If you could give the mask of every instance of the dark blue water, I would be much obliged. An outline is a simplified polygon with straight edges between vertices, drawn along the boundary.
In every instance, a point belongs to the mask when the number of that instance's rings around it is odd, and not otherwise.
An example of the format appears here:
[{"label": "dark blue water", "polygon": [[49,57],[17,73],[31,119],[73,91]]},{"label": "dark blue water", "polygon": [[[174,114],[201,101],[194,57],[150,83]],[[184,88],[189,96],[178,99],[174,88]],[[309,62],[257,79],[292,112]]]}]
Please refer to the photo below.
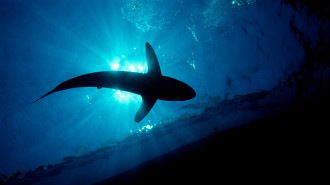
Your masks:
[{"label": "dark blue water", "polygon": [[[297,101],[315,98],[326,91],[329,77],[329,58],[327,53],[329,44],[329,20],[326,16],[328,9],[323,12],[297,5],[294,1],[224,0],[186,1],[149,0],[75,1],[41,1],[1,0],[0,5],[0,103],[0,173],[2,182],[42,184],[69,184],[76,183],[91,184],[120,173],[137,165],[184,145],[200,139],[214,132],[250,122],[288,107]],[[51,95],[33,104],[32,102],[64,81],[83,74],[100,71],[117,70],[143,73],[148,72],[144,48],[146,41],[152,45],[158,57],[162,74],[178,79],[188,84],[196,91],[197,95],[194,99],[180,102],[157,101],[152,110],[141,123],[134,122],[134,117],[143,100],[139,95],[113,89],[82,88],[63,91]]]}]

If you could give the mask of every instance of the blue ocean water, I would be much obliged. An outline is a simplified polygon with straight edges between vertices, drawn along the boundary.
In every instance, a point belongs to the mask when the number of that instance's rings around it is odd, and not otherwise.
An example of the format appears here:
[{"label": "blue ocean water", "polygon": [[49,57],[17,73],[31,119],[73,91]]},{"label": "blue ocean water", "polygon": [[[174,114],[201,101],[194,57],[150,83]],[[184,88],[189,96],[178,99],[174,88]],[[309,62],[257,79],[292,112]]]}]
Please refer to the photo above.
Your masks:
[{"label": "blue ocean water", "polygon": [[[327,56],[308,63],[307,58],[313,56],[314,49],[329,46],[329,20],[309,11],[305,8],[297,8],[292,1],[228,0],[198,0],[194,1],[172,0],[100,0],[96,1],[76,0],[43,1],[1,0],[0,5],[0,103],[0,167],[1,181],[14,183],[51,184],[90,184],[115,175],[155,157],[202,138],[214,132],[253,121],[287,107],[298,100],[311,99],[323,93],[329,77],[329,68]],[[178,79],[188,84],[196,91],[197,95],[194,99],[180,102],[157,101],[152,110],[141,123],[134,122],[134,117],[143,99],[138,95],[114,89],[80,88],[57,92],[33,104],[32,102],[64,81],[83,74],[101,71],[116,70],[143,73],[148,72],[144,48],[146,41],[152,45],[158,57],[162,74]]]}]

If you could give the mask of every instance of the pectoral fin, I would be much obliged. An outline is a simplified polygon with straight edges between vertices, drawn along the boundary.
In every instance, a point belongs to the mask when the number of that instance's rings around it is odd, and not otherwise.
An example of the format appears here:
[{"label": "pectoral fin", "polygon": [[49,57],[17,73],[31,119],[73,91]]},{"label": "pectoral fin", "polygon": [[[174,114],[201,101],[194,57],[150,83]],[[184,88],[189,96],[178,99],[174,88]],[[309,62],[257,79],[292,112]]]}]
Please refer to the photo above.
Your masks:
[{"label": "pectoral fin", "polygon": [[140,122],[149,112],[155,103],[156,103],[157,99],[155,98],[150,97],[146,96],[142,96],[142,103],[139,109],[136,114],[135,119],[136,122]]}]

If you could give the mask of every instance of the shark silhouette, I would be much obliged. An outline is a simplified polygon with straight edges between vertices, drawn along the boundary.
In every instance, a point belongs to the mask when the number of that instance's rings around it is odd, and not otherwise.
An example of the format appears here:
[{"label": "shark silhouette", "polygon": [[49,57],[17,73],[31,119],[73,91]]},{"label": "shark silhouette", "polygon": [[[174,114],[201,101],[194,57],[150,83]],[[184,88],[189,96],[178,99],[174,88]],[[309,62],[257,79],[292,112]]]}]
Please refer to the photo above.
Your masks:
[{"label": "shark silhouette", "polygon": [[32,103],[36,102],[45,97],[55,92],[73,88],[84,87],[109,88],[119,89],[125,91],[131,92],[142,96],[142,103],[135,116],[135,121],[140,122],[149,112],[158,99],[170,101],[182,101],[194,98],[196,95],[195,91],[189,86],[183,82],[166,76],[162,76],[158,60],[154,51],[150,44],[146,42],[145,46],[148,69],[147,74],[121,71],[105,71],[90,73],[67,80],[60,84],[52,90],[33,102]]}]

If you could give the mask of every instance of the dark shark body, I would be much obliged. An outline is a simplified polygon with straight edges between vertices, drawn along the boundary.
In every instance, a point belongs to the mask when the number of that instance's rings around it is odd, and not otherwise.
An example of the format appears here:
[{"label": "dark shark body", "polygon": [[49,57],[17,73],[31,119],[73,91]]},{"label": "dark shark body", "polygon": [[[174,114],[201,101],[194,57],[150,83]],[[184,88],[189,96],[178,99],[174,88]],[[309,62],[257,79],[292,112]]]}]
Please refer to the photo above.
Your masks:
[{"label": "dark shark body", "polygon": [[60,84],[55,88],[38,99],[33,102],[35,102],[55,92],[68,89],[82,87],[95,87],[99,89],[102,88],[112,88],[130,92],[141,95],[143,102],[135,117],[135,121],[139,122],[146,116],[158,99],[170,101],[182,101],[191,99],[197,95],[191,87],[184,83],[175,79],[166,76],[162,76],[159,64],[155,52],[149,43],[146,43],[146,51],[148,67],[148,71],[146,74],[120,71],[105,71],[85,74],[68,80]]}]

